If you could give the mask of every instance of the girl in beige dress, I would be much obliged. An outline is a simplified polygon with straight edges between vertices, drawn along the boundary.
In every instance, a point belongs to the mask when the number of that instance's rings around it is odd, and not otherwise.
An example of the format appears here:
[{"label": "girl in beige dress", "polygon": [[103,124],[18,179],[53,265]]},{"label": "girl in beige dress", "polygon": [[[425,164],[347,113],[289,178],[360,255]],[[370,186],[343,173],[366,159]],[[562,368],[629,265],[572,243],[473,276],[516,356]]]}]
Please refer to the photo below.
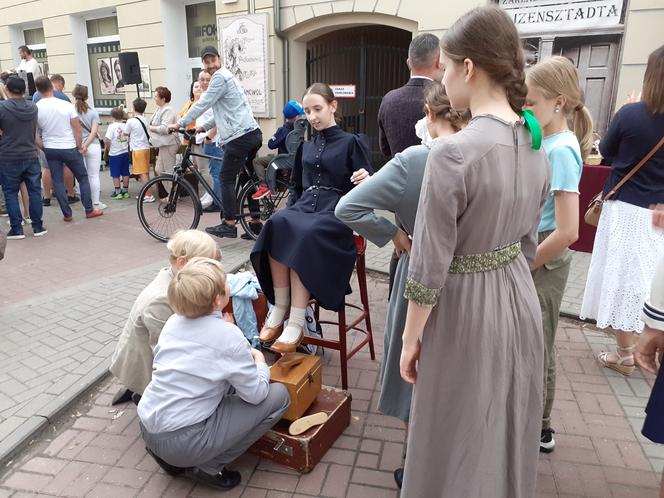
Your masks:
[{"label": "girl in beige dress", "polygon": [[441,40],[441,58],[445,68],[443,82],[454,109],[469,108],[473,117],[466,128],[436,144],[429,154],[417,214],[405,296],[409,300],[400,366],[403,379],[414,385],[402,497],[527,498],[535,494],[542,408],[543,339],[540,308],[529,266],[535,255],[540,211],[549,189],[549,171],[546,156],[535,139],[540,127],[531,123],[532,136],[520,114],[526,95],[523,57],[516,28],[506,13],[495,7],[481,7],[470,12],[457,21]]}]

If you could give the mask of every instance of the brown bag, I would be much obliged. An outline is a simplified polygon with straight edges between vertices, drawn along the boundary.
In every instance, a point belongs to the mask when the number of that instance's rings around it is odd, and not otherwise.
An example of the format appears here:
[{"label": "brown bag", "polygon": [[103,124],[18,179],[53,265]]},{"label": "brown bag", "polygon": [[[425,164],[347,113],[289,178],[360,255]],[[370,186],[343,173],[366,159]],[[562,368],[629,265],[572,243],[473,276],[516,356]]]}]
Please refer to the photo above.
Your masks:
[{"label": "brown bag", "polygon": [[602,197],[602,192],[593,197],[584,216],[584,219],[587,224],[597,227],[599,222],[603,203],[613,197],[620,188],[663,146],[664,144],[664,136],[661,139],[641,161],[615,186],[606,196]]}]

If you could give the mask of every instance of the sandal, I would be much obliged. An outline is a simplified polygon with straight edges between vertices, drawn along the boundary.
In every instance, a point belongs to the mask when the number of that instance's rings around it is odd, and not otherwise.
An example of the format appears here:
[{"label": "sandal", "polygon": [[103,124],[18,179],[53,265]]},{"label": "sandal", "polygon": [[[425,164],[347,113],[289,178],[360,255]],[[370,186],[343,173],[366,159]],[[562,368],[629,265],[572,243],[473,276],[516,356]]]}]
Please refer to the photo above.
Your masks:
[{"label": "sandal", "polygon": [[618,362],[612,362],[608,359],[610,352],[601,352],[598,356],[598,361],[605,367],[616,371],[626,376],[632,375],[636,365],[624,365],[624,361],[634,360],[634,354],[630,353],[624,356],[619,353],[619,351],[623,351],[632,352],[636,349],[636,345],[635,345],[624,348],[618,347],[615,353],[618,358]]}]

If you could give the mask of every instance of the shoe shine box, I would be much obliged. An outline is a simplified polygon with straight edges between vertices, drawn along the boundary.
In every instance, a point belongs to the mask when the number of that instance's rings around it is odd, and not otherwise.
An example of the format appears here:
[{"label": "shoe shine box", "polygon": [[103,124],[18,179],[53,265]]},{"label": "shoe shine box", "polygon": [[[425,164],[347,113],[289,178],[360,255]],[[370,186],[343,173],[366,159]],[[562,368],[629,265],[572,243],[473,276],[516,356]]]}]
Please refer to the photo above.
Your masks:
[{"label": "shoe shine box", "polygon": [[290,396],[291,403],[288,411],[284,414],[283,418],[289,421],[295,421],[303,415],[314,401],[321,389],[322,381],[321,360],[319,356],[309,355],[298,353],[288,353],[281,358],[270,367],[270,376],[271,382],[277,382],[283,384],[287,389]]}]

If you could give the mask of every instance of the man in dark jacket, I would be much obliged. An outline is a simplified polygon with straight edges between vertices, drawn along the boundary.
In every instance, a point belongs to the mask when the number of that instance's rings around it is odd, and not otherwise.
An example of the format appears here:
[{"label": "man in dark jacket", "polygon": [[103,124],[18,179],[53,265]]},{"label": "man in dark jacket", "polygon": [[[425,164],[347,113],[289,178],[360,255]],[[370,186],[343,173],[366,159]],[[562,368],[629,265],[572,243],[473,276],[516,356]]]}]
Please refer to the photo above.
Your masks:
[{"label": "man in dark jacket", "polygon": [[390,157],[410,146],[421,143],[415,133],[415,125],[424,115],[424,87],[427,81],[435,80],[439,81],[443,78],[440,60],[439,38],[429,32],[416,36],[409,45],[407,64],[411,74],[409,81],[402,87],[392,90],[383,97],[378,113],[379,129],[379,144],[383,154]]},{"label": "man in dark jacket", "polygon": [[40,178],[41,172],[36,141],[38,110],[32,102],[24,101],[25,81],[19,77],[11,76],[7,81],[6,88],[8,100],[0,102],[0,129],[2,133],[0,140],[0,181],[5,195],[11,228],[7,235],[8,239],[25,239],[22,223],[22,216],[19,205],[18,194],[22,181],[26,185],[29,197],[29,212],[34,236],[41,236],[47,233],[42,221],[42,209]]}]

